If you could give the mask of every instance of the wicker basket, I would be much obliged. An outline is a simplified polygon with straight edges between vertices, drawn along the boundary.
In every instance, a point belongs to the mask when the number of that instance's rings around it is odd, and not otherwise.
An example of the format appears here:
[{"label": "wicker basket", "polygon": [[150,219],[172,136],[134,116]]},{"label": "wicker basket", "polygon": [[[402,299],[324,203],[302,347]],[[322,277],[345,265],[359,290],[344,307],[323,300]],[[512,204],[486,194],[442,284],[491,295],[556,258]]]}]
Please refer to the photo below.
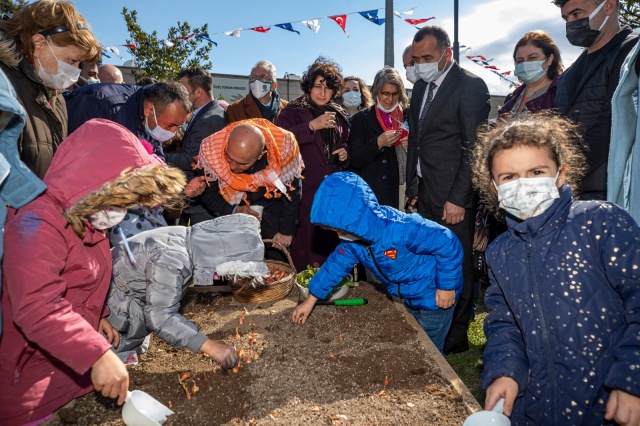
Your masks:
[{"label": "wicker basket", "polygon": [[288,273],[284,278],[264,286],[252,287],[252,280],[247,278],[239,278],[232,286],[232,295],[239,303],[255,303],[275,301],[283,298],[287,296],[293,287],[296,279],[296,271],[289,253],[286,248],[276,241],[265,238],[264,243],[271,243],[283,252],[287,258],[290,264],[280,261],[267,259],[266,264],[270,269],[275,267]]}]

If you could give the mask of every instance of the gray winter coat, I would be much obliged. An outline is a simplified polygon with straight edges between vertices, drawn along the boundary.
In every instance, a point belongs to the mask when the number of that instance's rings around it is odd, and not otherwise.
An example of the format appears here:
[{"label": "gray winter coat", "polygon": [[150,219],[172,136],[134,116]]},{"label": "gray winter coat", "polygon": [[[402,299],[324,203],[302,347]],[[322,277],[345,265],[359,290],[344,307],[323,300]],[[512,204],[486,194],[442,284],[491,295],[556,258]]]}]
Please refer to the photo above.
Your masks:
[{"label": "gray winter coat", "polygon": [[113,273],[107,304],[111,312],[107,319],[120,333],[120,344],[115,350],[120,353],[134,350],[139,353],[145,351],[140,347],[150,331],[175,348],[186,347],[196,353],[208,337],[198,331],[198,327],[179,314],[180,301],[192,281],[197,285],[212,285],[214,272],[221,276],[237,274],[243,276],[266,276],[268,270],[264,260],[264,246],[260,236],[259,222],[253,217],[245,214],[232,214],[196,224],[190,227],[175,226],[158,228],[143,232],[127,240],[135,264],[129,257],[123,241],[112,249]]}]

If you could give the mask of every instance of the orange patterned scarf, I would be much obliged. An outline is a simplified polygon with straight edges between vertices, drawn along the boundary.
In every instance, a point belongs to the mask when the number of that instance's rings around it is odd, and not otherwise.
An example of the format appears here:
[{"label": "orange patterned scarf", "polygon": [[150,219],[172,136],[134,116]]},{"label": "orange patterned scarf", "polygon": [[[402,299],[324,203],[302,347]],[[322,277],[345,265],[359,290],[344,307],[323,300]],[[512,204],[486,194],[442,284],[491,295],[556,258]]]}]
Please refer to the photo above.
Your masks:
[{"label": "orange patterned scarf", "polygon": [[[246,192],[257,192],[260,187],[266,187],[265,198],[280,197],[284,194],[288,198],[287,187],[292,190],[296,189],[291,186],[293,179],[301,177],[304,166],[295,137],[291,132],[280,128],[269,121],[264,119],[249,119],[232,123],[220,131],[206,138],[202,142],[197,160],[197,167],[202,168],[209,180],[219,180],[220,193],[229,204],[238,205],[242,200],[247,201]],[[264,136],[268,167],[252,174],[237,174],[232,172],[226,159],[226,151],[230,135],[234,128],[241,124],[250,124],[258,128]]]}]

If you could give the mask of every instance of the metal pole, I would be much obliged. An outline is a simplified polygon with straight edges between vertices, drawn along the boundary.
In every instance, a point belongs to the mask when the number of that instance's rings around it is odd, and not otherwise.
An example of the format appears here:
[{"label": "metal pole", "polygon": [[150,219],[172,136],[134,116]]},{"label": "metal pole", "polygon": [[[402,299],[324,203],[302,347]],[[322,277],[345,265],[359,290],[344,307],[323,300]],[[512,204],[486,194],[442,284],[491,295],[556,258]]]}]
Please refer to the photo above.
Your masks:
[{"label": "metal pole", "polygon": [[393,6],[393,0],[385,0],[385,47],[384,64],[393,68],[394,64],[394,29],[393,25],[394,21]]},{"label": "metal pole", "polygon": [[454,0],[454,34],[453,53],[453,57],[456,62],[459,63],[459,54],[460,48],[459,50],[458,28],[459,26],[458,21],[458,0]]},{"label": "metal pole", "polygon": [[289,72],[285,73],[284,77],[287,81],[287,87],[286,96],[286,100],[289,101]]}]

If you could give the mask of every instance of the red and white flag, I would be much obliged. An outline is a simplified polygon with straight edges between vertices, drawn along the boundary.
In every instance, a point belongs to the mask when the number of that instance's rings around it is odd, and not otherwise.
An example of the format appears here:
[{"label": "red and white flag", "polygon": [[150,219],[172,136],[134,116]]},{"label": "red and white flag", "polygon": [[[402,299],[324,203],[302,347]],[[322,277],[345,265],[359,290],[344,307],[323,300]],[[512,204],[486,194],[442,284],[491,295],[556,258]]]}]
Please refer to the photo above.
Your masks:
[{"label": "red and white flag", "polygon": [[272,27],[265,28],[261,26],[257,27],[249,28],[251,30],[262,33],[267,33],[271,28]]},{"label": "red and white flag", "polygon": [[429,17],[431,18],[413,19],[404,19],[406,22],[414,26],[419,24],[424,23],[430,20],[435,19],[435,17]]},{"label": "red and white flag", "polygon": [[346,30],[346,24],[347,14],[343,15],[329,16],[329,18],[333,20],[341,27],[343,31],[347,36],[348,38],[349,34]]}]

